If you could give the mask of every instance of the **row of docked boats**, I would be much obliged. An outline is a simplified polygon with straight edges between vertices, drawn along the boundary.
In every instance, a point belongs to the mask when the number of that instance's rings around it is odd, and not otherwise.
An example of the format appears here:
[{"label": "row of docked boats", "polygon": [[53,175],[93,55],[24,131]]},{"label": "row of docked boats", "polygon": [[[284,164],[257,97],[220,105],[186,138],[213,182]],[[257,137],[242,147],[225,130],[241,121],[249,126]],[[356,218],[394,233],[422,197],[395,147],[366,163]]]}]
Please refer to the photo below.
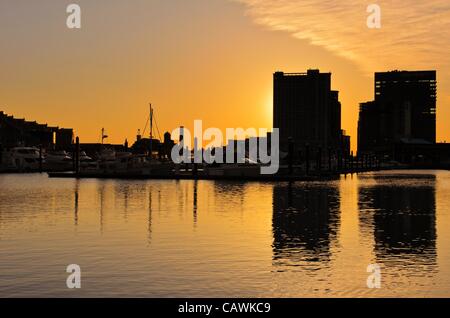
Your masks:
[{"label": "row of docked boats", "polygon": [[117,152],[112,149],[105,148],[95,155],[95,159],[89,156],[83,151],[80,152],[78,158],[78,165],[76,165],[74,156],[66,151],[62,150],[54,151],[50,150],[46,151],[35,147],[15,147],[2,152],[1,159],[0,171],[5,172],[35,172],[40,171],[55,172],[74,171],[77,166],[80,173],[87,174],[107,174],[146,173],[150,167],[162,166],[162,162],[155,160],[150,160],[146,155],[136,155],[129,152]]},{"label": "row of docked boats", "polygon": [[[61,150],[56,151],[52,150],[45,151],[35,147],[15,147],[4,151],[0,154],[1,156],[0,171],[7,172],[33,172],[42,170],[47,171],[67,171],[72,170],[74,165],[72,156],[68,152]],[[93,160],[84,152],[80,152],[80,162],[85,163],[91,162]]]},{"label": "row of docked boats", "polygon": [[93,158],[89,156],[83,151],[79,153],[77,166],[72,155],[65,151],[43,151],[34,147],[16,147],[3,152],[0,170],[2,172],[31,172],[44,171],[49,172],[51,177],[67,177],[74,176],[75,171],[77,177],[96,178],[185,178],[196,178],[213,179],[247,177],[260,177],[261,164],[251,162],[247,159],[245,163],[239,164],[175,164],[170,160],[155,159],[143,154],[135,154],[128,152],[119,152],[112,149],[105,148]]},{"label": "row of docked boats", "polygon": [[[103,145],[103,141],[107,136],[102,128],[102,146],[98,153],[89,156],[83,151],[79,151],[79,144],[75,145],[76,152],[72,154],[62,150],[57,151],[40,149],[35,147],[15,147],[2,152],[0,159],[0,172],[26,172],[47,171],[51,177],[72,177],[125,178],[189,178],[193,177],[217,179],[231,177],[255,177],[260,175],[261,164],[250,162],[247,158],[245,163],[239,164],[176,164],[168,158],[164,159],[154,157],[151,146],[148,154],[136,154],[124,151],[117,151],[109,146]],[[146,125],[150,127],[150,140],[153,140],[153,128],[154,112],[150,103],[150,113]]]}]

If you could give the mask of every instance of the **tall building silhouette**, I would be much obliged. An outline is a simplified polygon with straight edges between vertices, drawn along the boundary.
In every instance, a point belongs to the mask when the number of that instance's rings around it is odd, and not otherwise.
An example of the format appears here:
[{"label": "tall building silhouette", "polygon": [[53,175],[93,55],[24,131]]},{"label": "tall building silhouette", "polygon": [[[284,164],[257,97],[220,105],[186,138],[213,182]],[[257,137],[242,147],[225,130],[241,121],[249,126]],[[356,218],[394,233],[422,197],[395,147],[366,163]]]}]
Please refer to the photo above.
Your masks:
[{"label": "tall building silhouette", "polygon": [[405,143],[432,144],[436,143],[436,71],[392,71],[375,73],[375,100],[360,104],[360,112],[358,128],[358,151],[363,153],[370,152],[383,152],[390,151],[394,143]]},{"label": "tall building silhouette", "polygon": [[325,149],[329,148],[336,149],[340,148],[342,138],[341,121],[341,105],[338,92],[331,90],[331,73],[322,73],[318,70],[308,70],[307,73],[288,73],[278,72],[274,73],[274,128],[279,128],[280,136],[280,148],[285,151],[288,147],[288,139],[292,138],[296,147],[302,147],[308,144],[314,147],[321,147]]}]

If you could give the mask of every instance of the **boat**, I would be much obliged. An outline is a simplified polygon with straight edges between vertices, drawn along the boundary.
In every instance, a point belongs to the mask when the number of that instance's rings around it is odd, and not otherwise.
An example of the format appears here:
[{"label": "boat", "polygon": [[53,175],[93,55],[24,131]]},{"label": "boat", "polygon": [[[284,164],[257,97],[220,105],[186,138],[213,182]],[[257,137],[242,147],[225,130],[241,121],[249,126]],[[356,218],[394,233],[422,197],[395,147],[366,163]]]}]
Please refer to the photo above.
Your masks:
[{"label": "boat", "polygon": [[39,149],[34,147],[15,147],[3,152],[2,159],[2,165],[4,171],[17,172],[30,172],[39,171],[41,158]]},{"label": "boat", "polygon": [[91,162],[95,161],[91,158],[91,157],[87,155],[85,151],[81,151],[79,157],[80,163]]},{"label": "boat", "polygon": [[[162,177],[173,175],[174,165],[171,161],[162,161],[154,158],[150,148],[148,154],[135,154],[125,151],[117,151],[105,145],[97,155],[98,160],[92,161],[82,162],[80,152],[80,164],[78,176],[83,177],[113,178],[126,177],[134,178],[137,177],[141,178]],[[150,122],[150,141],[153,137],[153,109],[150,104],[150,114],[146,125]],[[103,127],[102,132],[102,143],[107,136]]]},{"label": "boat", "polygon": [[73,160],[72,158],[66,151],[62,150],[54,151],[56,150],[51,150],[46,152],[45,157],[45,162],[44,164],[45,170],[50,171],[68,171],[72,169],[73,169]]},{"label": "boat", "polygon": [[240,163],[226,164],[228,163],[207,165],[204,168],[204,173],[206,176],[217,177],[256,177],[260,176],[261,172],[261,167],[262,165],[247,158],[245,158],[245,163]]}]

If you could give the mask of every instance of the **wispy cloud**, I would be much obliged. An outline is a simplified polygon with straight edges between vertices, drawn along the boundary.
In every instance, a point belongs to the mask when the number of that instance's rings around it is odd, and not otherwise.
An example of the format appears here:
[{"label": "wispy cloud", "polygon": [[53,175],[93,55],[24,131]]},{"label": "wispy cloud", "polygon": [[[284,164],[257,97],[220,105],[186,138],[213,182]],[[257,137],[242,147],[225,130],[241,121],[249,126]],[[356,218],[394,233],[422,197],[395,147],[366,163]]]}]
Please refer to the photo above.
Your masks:
[{"label": "wispy cloud", "polygon": [[[343,0],[339,1],[333,0],[230,0],[242,3],[246,6],[246,12],[256,23],[271,29],[284,31],[288,32],[298,39],[306,40],[313,44],[327,49],[340,56],[353,60],[365,70],[369,71],[400,68],[438,68],[450,71],[450,2],[446,0]],[[366,23],[368,15],[366,11],[368,5],[373,3],[378,4],[382,7],[382,29],[368,29]]]}]

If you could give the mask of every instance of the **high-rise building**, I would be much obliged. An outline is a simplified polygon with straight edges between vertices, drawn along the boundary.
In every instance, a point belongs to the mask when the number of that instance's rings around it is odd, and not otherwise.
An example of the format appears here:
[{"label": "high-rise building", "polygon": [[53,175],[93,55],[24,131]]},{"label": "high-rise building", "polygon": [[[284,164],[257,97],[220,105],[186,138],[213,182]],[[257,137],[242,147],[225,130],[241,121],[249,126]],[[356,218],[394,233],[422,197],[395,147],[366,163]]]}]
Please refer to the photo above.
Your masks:
[{"label": "high-rise building", "polygon": [[377,105],[375,101],[360,103],[358,126],[358,152],[364,153],[371,152],[377,152],[378,148],[383,145],[382,141],[380,139],[380,131],[381,129],[379,111]]},{"label": "high-rise building", "polygon": [[375,98],[373,102],[362,103],[360,107],[360,114],[358,130],[358,152],[390,151],[393,144],[401,142],[417,142],[434,144],[436,140],[436,71],[392,71],[375,73]]},{"label": "high-rise building", "polygon": [[432,143],[436,143],[436,71],[392,71],[394,72],[375,73],[375,101],[382,105],[382,113],[387,117],[385,138],[390,138],[396,141],[402,138],[407,138],[422,139]]},{"label": "high-rise building", "polygon": [[308,144],[312,147],[326,149],[330,148],[334,150],[340,148],[341,138],[341,104],[339,101],[338,91],[331,91],[331,73],[322,73],[318,70],[308,70],[307,73],[291,73],[275,72],[274,77],[274,128],[279,128],[280,136],[280,146],[282,151],[286,151],[288,147],[288,141],[291,137],[296,148],[300,148]]}]

